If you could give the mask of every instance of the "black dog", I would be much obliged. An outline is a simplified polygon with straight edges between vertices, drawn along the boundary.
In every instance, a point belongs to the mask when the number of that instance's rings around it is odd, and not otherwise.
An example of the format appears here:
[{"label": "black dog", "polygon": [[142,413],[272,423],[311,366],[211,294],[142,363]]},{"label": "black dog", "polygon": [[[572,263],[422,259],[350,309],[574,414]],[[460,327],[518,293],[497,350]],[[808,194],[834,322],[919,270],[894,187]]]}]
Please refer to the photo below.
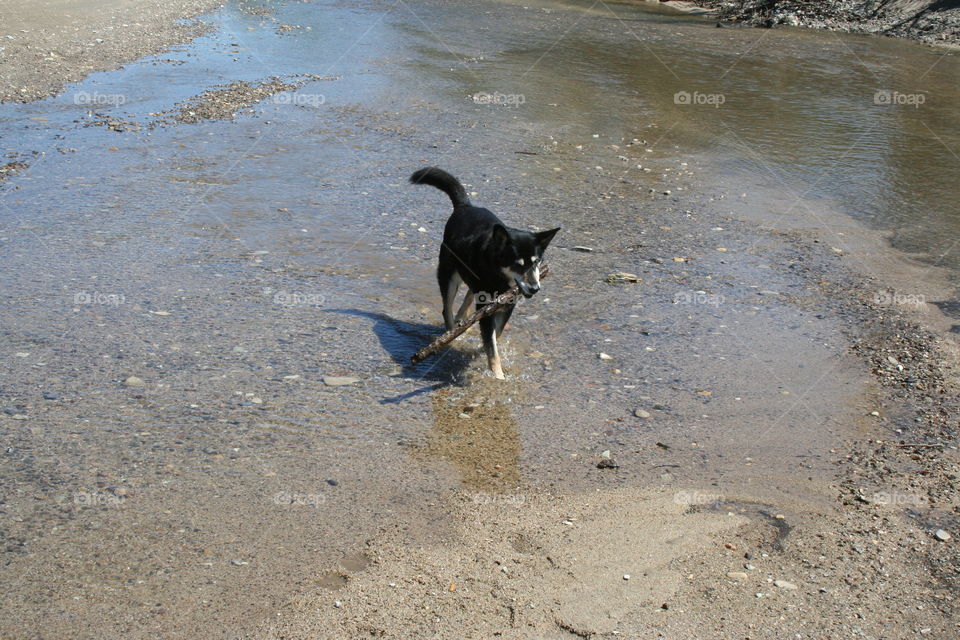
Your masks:
[{"label": "black dog", "polygon": [[[446,223],[439,259],[437,275],[443,303],[443,319],[448,330],[463,320],[475,298],[478,309],[495,301],[497,296],[517,285],[525,297],[530,298],[539,290],[539,264],[546,248],[560,228],[534,233],[505,226],[495,214],[484,208],[472,206],[463,185],[452,175],[440,169],[429,167],[417,171],[410,178],[410,183],[434,186],[447,194],[453,203],[453,213]],[[498,380],[504,378],[496,341],[502,332],[515,306],[511,305],[480,320],[481,332],[490,370]],[[457,314],[453,314],[454,301],[461,282],[467,283],[468,291]]]}]

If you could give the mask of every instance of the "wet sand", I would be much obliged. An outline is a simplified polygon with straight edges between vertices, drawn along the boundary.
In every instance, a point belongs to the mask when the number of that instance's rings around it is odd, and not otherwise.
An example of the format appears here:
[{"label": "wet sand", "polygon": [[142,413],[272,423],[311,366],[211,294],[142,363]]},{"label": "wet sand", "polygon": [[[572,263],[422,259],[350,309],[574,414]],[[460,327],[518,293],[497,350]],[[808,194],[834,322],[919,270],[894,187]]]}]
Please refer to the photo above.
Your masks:
[{"label": "wet sand", "polygon": [[[251,86],[309,71],[323,78],[341,69],[305,67],[274,21],[245,12],[224,37],[200,44],[203,63],[187,83],[131,109],[103,114],[137,126],[103,127],[49,105],[22,144],[61,134],[80,151],[52,153],[6,181],[3,235],[11,277],[3,332],[4,574],[3,635],[13,637],[245,637],[254,638],[569,637],[765,638],[869,635],[949,637],[956,632],[956,344],[946,332],[952,320],[915,296],[947,299],[940,273],[905,262],[867,230],[856,243],[830,229],[775,225],[757,188],[721,182],[682,149],[657,145],[668,123],[560,127],[563,118],[520,120],[442,89],[450,77],[405,93],[424,69],[400,70],[406,49],[372,49],[343,68],[344,78],[307,82],[297,90],[326,110],[288,98],[230,102],[231,112],[189,123],[157,124],[155,113],[203,100],[212,87],[242,80]],[[442,195],[404,184],[410,169],[427,163],[449,167],[488,205],[516,224],[565,227],[547,256],[553,273],[539,296],[519,309],[505,337],[507,387],[485,375],[474,334],[436,361],[408,368],[407,357],[439,330],[431,263],[448,206]],[[321,60],[344,49],[335,39],[360,9],[324,6],[329,32],[304,49]],[[223,50],[253,71],[241,78],[210,74]],[[425,33],[416,57],[446,70],[447,54]],[[117,80],[132,97],[147,84],[134,68]],[[274,48],[289,65],[242,57]],[[606,277],[617,270],[636,273],[641,282],[615,284]],[[514,7],[508,19],[535,27],[541,20]],[[355,376],[359,382],[338,388],[323,381],[330,375]],[[592,93],[565,96],[589,114]],[[473,6],[431,8],[473,15]]]}]

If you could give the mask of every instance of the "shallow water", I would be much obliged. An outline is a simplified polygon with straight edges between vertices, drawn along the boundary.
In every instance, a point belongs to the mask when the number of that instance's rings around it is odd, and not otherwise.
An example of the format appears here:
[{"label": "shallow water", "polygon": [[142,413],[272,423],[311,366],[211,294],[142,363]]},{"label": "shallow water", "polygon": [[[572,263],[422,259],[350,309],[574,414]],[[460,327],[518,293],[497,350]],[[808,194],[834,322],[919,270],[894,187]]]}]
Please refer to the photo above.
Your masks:
[{"label": "shallow water", "polygon": [[[906,43],[819,33],[717,29],[702,20],[630,4],[554,3],[242,3],[214,15],[215,34],[120,71],[92,76],[55,99],[0,108],[0,133],[8,150],[32,156],[29,171],[6,182],[0,208],[4,257],[2,386],[6,544],[12,596],[3,619],[11,636],[45,621],[50,636],[194,637],[197,624],[230,635],[270,614],[295,589],[330,584],[329,564],[356,571],[355,552],[376,528],[405,522],[426,539],[443,539],[443,495],[458,487],[486,496],[535,486],[574,491],[622,484],[706,487],[731,499],[776,502],[785,509],[828,509],[829,447],[856,427],[862,387],[833,317],[808,308],[808,282],[785,268],[803,256],[722,216],[731,212],[776,227],[844,227],[848,214],[894,234],[894,244],[954,268],[957,218],[958,56]],[[475,335],[437,360],[408,368],[406,358],[439,330],[432,260],[449,207],[443,195],[404,183],[413,168],[441,165],[463,178],[477,200],[517,226],[564,226],[549,254],[555,271],[538,297],[515,314],[505,349],[509,388],[484,378]],[[305,73],[328,77],[254,106],[234,120],[150,127],[164,110],[216,84]],[[90,124],[89,97],[124,103],[101,113],[145,126],[123,134]],[[878,88],[925,96],[922,106],[873,104]],[[620,269],[641,275],[640,285],[608,286],[603,276]],[[622,465],[615,474],[597,472],[595,462],[605,449]],[[355,375],[357,386],[328,387],[324,375]],[[719,190],[750,197],[708,201]],[[128,375],[144,379],[144,387],[125,386]],[[645,406],[652,419],[630,417]]]}]

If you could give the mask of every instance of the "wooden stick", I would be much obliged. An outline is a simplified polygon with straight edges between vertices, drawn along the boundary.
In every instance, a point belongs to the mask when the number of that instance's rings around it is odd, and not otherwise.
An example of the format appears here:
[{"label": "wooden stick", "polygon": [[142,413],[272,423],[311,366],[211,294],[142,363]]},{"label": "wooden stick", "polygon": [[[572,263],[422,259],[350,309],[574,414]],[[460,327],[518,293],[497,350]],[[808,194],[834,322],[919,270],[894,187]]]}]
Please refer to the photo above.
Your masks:
[{"label": "wooden stick", "polygon": [[[495,301],[480,308],[462,323],[436,338],[428,345],[417,351],[411,358],[411,363],[415,365],[433,355],[465,332],[474,324],[481,319],[490,315],[510,304],[515,304],[521,294],[519,286],[517,285],[497,297]],[[543,266],[540,272],[540,278],[547,277],[550,268]]]}]

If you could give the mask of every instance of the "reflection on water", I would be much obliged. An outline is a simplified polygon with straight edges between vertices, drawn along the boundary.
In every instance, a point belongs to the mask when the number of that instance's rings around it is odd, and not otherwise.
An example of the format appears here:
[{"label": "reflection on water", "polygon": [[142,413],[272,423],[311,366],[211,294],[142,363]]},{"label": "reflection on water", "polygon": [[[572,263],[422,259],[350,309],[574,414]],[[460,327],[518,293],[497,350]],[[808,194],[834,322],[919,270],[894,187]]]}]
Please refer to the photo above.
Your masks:
[{"label": "reflection on water", "polygon": [[649,8],[645,3],[607,3],[563,1],[503,5],[510,17],[478,39],[467,33],[474,26],[455,5],[435,15],[434,33],[425,33],[420,23],[398,25],[416,43],[417,59],[411,67],[449,81],[451,94],[459,97],[482,92],[524,96],[521,106],[490,107],[489,118],[520,119],[551,133],[577,135],[601,132],[605,138],[645,139],[660,152],[697,152],[710,158],[713,170],[748,190],[754,185],[778,190],[784,197],[778,212],[786,219],[824,226],[801,201],[821,200],[873,226],[895,231],[895,245],[960,270],[960,251],[950,251],[960,235],[960,192],[955,183],[960,157],[960,54],[892,39],[800,30],[716,29],[710,21]]}]

